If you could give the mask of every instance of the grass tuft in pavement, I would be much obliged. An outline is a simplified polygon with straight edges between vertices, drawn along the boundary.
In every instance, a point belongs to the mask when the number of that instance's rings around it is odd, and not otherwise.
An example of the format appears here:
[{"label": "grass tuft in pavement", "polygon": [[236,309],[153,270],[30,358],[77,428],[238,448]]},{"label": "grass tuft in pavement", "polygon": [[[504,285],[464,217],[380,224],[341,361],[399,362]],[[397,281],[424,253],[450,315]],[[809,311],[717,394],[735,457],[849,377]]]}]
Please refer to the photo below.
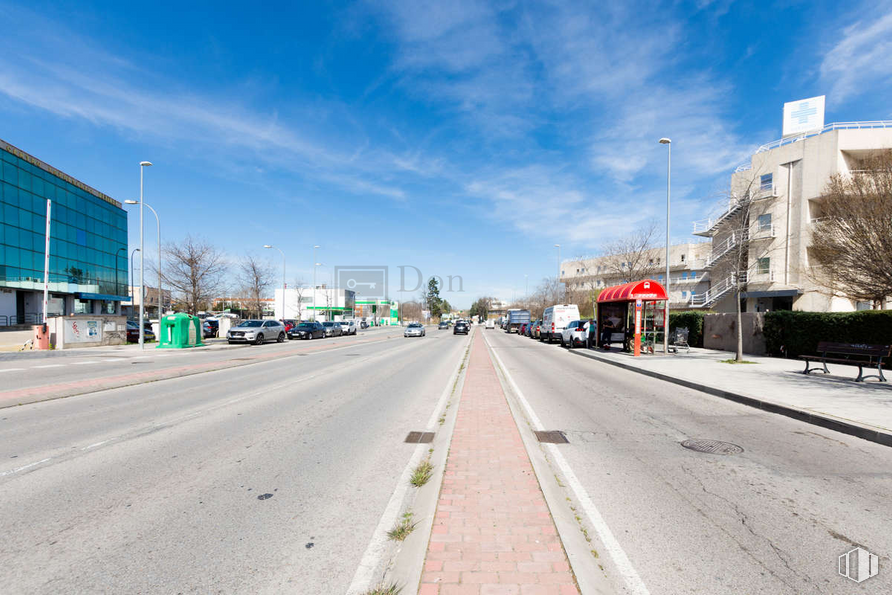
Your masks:
[{"label": "grass tuft in pavement", "polygon": [[362,595],[395,595],[399,594],[403,589],[395,584],[390,584],[388,585],[380,585],[366,592]]},{"label": "grass tuft in pavement", "polygon": [[423,461],[414,469],[410,478],[410,482],[413,486],[418,487],[425,485],[430,479],[432,475],[433,467],[428,458]]},{"label": "grass tuft in pavement", "polygon": [[[414,529],[417,524],[412,522],[413,515],[412,511],[408,511],[402,515],[402,518],[395,527],[388,532],[389,539],[397,541],[404,541]],[[389,593],[389,591],[382,591],[382,593]]]}]

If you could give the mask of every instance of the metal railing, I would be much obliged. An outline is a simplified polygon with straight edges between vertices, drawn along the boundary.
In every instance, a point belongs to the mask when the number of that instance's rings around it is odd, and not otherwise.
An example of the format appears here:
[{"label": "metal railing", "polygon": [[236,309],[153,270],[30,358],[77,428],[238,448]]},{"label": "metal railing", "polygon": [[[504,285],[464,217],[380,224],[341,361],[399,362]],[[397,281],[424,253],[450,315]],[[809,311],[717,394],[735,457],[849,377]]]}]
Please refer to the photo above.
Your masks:
[{"label": "metal railing", "polygon": [[892,120],[882,120],[878,121],[848,122],[840,122],[827,124],[822,129],[783,138],[765,144],[761,146],[756,150],[756,154],[819,135],[835,130],[846,129],[879,129],[892,128]]},{"label": "metal railing", "polygon": [[711,268],[722,258],[746,239],[747,234],[740,232],[732,232],[725,240],[716,246],[713,247],[713,251],[708,258],[704,268],[707,270]]},{"label": "metal railing", "polygon": [[776,233],[774,223],[765,226],[761,226],[757,225],[755,229],[750,234],[750,239],[761,239],[776,238]]},{"label": "metal railing", "polygon": [[31,324],[39,324],[44,321],[41,313],[27,313],[23,316],[13,315],[0,315],[0,326],[13,326]]},{"label": "metal railing", "polygon": [[732,274],[712,286],[702,294],[696,294],[691,296],[689,303],[691,307],[698,308],[708,307],[714,303],[729,292],[734,289],[738,281],[746,283],[747,277],[745,273],[739,276]]}]

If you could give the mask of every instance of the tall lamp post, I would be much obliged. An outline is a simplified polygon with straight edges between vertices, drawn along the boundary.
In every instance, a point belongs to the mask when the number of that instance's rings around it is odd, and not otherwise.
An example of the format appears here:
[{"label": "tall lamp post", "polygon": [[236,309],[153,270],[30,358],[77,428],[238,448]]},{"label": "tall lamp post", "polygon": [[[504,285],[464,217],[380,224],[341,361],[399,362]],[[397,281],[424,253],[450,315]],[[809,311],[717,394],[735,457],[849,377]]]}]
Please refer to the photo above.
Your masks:
[{"label": "tall lamp post", "polygon": [[[162,314],[162,284],[161,261],[161,238],[160,219],[156,211],[149,204],[145,204],[145,207],[149,209],[154,215],[156,219],[157,228],[158,260],[157,266],[158,270],[158,312],[159,326]],[[125,204],[141,204],[141,201],[131,200],[124,200]],[[141,289],[142,295],[146,293]]]},{"label": "tall lamp post", "polygon": [[316,252],[321,246],[313,246],[313,321],[316,322],[316,267],[320,265],[316,260]]},{"label": "tall lamp post", "polygon": [[133,288],[135,287],[133,279],[134,269],[133,258],[136,252],[140,252],[140,248],[136,248],[131,252],[130,261],[130,290],[129,292],[131,304],[131,316],[133,307],[134,295]]},{"label": "tall lamp post", "polygon": [[279,251],[283,258],[283,285],[282,304],[283,308],[282,313],[282,320],[286,319],[285,318],[285,304],[286,296],[285,298],[286,284],[286,260],[284,252],[280,249],[272,245],[264,245],[264,249],[275,249]]},{"label": "tall lamp post", "polygon": [[671,178],[671,139],[664,137],[659,140],[660,144],[667,145],[668,150],[667,159],[667,184],[666,225],[666,251],[665,255],[666,275],[666,289],[667,299],[665,304],[664,321],[664,355],[668,354],[669,307],[670,289],[671,284],[670,279],[670,200]]},{"label": "tall lamp post", "polygon": [[144,307],[144,268],[145,260],[144,253],[144,187],[144,171],[146,167],[152,166],[152,163],[148,161],[142,161],[140,164],[140,197],[139,201],[140,207],[140,258],[141,262],[140,269],[140,294],[139,317],[139,340],[140,350],[144,349],[144,320],[145,316]]},{"label": "tall lamp post", "polygon": [[557,276],[558,284],[558,288],[561,300],[563,300],[563,293],[560,286],[561,280],[561,244],[553,244],[557,248],[558,268],[558,278]]}]

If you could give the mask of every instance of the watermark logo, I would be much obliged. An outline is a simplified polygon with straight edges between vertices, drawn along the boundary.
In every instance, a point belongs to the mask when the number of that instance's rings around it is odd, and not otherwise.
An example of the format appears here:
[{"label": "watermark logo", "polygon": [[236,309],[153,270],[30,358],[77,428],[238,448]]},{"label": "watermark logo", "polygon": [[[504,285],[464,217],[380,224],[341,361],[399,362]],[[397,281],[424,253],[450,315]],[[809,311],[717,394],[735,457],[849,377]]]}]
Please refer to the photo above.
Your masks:
[{"label": "watermark logo", "polygon": [[388,295],[388,266],[335,266],[334,270],[338,288],[354,291],[357,299],[368,300],[386,299]]},{"label": "watermark logo", "polygon": [[839,556],[839,574],[857,583],[860,583],[878,574],[878,556],[871,553],[861,547],[857,547],[844,554]]}]

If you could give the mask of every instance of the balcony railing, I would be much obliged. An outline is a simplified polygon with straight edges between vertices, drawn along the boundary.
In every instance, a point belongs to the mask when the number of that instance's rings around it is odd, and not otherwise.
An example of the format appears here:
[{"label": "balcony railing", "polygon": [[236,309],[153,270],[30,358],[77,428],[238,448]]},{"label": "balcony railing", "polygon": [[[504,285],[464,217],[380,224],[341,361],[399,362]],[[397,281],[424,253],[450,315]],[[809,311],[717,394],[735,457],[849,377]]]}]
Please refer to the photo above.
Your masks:
[{"label": "balcony railing", "polygon": [[775,228],[774,224],[768,224],[770,225],[758,226],[750,233],[750,239],[762,239],[775,238],[776,236]]},{"label": "balcony railing", "polygon": [[722,258],[741,243],[741,242],[746,240],[746,234],[741,232],[733,232],[721,243],[713,246],[713,250],[707,260],[705,268],[707,271],[711,268]]}]

